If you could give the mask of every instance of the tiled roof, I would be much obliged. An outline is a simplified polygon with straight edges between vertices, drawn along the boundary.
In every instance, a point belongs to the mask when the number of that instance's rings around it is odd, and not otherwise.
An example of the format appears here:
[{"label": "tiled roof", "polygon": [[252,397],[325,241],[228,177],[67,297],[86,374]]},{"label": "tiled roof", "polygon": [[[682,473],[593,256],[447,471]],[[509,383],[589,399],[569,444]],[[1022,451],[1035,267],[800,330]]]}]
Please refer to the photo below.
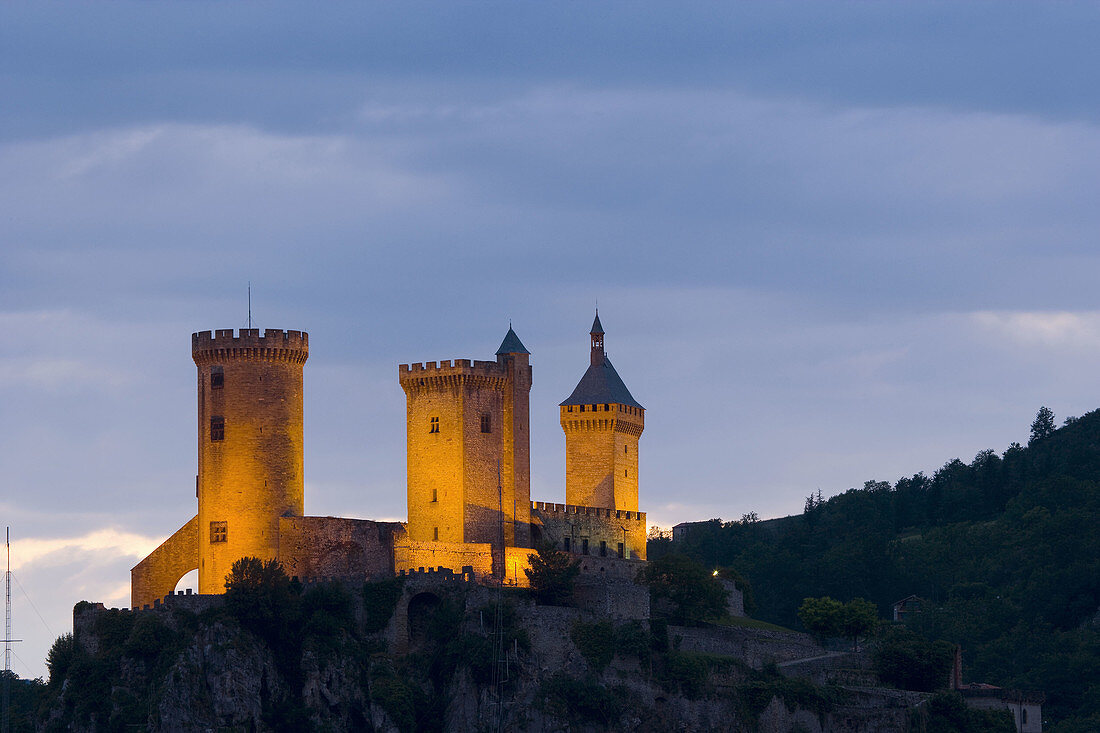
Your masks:
[{"label": "tiled roof", "polygon": [[508,331],[495,355],[514,354],[531,354],[522,343],[517,335],[510,326]]},{"label": "tiled roof", "polygon": [[[632,396],[606,355],[601,363],[591,365],[586,372],[570,396],[559,405],[573,405],[607,403],[616,403],[644,409]],[[594,328],[599,327],[598,316]]]}]

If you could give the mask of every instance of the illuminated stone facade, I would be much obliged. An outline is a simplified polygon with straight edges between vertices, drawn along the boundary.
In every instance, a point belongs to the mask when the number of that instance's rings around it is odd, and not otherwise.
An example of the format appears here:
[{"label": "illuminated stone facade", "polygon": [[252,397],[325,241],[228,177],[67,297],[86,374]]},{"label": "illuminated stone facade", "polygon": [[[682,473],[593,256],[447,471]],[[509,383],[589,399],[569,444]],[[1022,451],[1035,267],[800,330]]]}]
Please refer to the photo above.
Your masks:
[{"label": "illuminated stone facade", "polygon": [[568,505],[594,507],[631,512],[638,512],[638,443],[644,427],[644,408],[636,402],[607,357],[604,350],[604,332],[597,313],[590,333],[591,339],[590,365],[574,391],[559,407],[561,424],[566,436],[566,501]]},{"label": "illuminated stone facade", "polygon": [[408,537],[412,542],[493,543],[503,534],[505,546],[529,546],[530,526],[529,394],[532,378],[529,354],[511,328],[493,361],[456,360],[399,366],[399,381],[406,395]]},{"label": "illuminated stone facade", "polygon": [[132,606],[140,608],[172,592],[182,575],[198,569],[200,594],[221,593],[233,562],[245,556],[279,560],[290,574],[305,579],[336,577],[366,579],[437,567],[524,586],[528,555],[541,541],[592,559],[591,573],[606,573],[611,566],[629,575],[631,564],[645,559],[646,515],[638,511],[638,440],[643,428],[644,409],[632,397],[603,353],[603,331],[597,315],[592,331],[591,367],[560,410],[567,441],[567,504],[530,501],[529,393],[532,385],[531,356],[511,327],[492,361],[453,360],[399,366],[399,382],[406,395],[408,523],[303,516],[303,368],[308,356],[308,334],[300,331],[229,329],[192,334],[192,354],[197,367],[198,419],[197,514],[132,570]]}]

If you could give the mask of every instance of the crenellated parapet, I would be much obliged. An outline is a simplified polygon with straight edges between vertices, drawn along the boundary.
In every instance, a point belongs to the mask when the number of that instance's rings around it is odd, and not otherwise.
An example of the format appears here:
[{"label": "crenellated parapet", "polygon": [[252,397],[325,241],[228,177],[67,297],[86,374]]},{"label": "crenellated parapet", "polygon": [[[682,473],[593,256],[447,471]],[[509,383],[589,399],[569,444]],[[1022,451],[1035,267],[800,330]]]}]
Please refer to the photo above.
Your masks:
[{"label": "crenellated parapet", "polygon": [[465,359],[456,359],[433,362],[405,364],[399,365],[399,381],[405,391],[443,387],[471,386],[496,389],[505,389],[508,377],[508,370],[506,364],[496,361],[481,361]]},{"label": "crenellated parapet", "polygon": [[600,403],[585,405],[564,405],[560,407],[561,426],[566,432],[597,431],[609,431],[623,433],[638,438],[644,430],[644,408],[614,403]]},{"label": "crenellated parapet", "polygon": [[611,509],[602,507],[594,507],[546,502],[532,501],[532,510],[553,517],[560,515],[577,515],[606,518],[622,521],[633,521],[646,522],[646,512]]},{"label": "crenellated parapet", "polygon": [[261,336],[261,329],[219,329],[214,331],[200,331],[192,334],[192,352],[195,363],[199,365],[237,359],[279,361],[304,364],[308,357],[308,333],[294,330],[266,329]]}]

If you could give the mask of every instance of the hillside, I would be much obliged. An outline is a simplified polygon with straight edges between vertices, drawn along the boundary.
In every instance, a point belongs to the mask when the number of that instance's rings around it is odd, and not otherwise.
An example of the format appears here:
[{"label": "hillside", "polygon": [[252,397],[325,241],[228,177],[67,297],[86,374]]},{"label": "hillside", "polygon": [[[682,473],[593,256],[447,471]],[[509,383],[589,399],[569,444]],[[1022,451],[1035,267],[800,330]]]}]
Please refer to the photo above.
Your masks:
[{"label": "hillside", "polygon": [[844,601],[859,596],[877,603],[881,618],[890,618],[893,602],[914,594],[923,599],[923,610],[907,622],[925,637],[957,643],[963,647],[965,680],[1047,692],[1044,715],[1056,733],[1100,730],[1100,411],[1094,411],[1055,430],[1050,420],[1037,420],[1029,446],[1011,445],[1002,454],[983,450],[969,463],[951,459],[930,476],[920,473],[894,482],[871,481],[826,500],[811,494],[802,514],[768,522],[715,520],[692,526],[683,542],[650,541],[651,559],[676,550],[713,567],[729,566],[747,578],[754,591],[759,619],[798,628],[797,610],[805,597],[830,596]]}]

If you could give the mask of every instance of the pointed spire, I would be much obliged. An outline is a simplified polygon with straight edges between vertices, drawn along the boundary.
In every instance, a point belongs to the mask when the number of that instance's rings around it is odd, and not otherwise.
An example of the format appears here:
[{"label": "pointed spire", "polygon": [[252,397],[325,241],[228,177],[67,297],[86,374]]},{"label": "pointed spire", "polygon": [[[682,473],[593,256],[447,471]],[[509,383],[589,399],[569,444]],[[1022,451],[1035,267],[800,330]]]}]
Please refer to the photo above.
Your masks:
[{"label": "pointed spire", "polygon": [[593,334],[603,334],[604,332],[602,325],[600,321],[597,308],[595,313],[595,317],[593,323],[590,333]]},{"label": "pointed spire", "polygon": [[522,343],[517,335],[512,328],[510,322],[508,331],[496,353],[497,356],[509,354],[531,354]]}]

